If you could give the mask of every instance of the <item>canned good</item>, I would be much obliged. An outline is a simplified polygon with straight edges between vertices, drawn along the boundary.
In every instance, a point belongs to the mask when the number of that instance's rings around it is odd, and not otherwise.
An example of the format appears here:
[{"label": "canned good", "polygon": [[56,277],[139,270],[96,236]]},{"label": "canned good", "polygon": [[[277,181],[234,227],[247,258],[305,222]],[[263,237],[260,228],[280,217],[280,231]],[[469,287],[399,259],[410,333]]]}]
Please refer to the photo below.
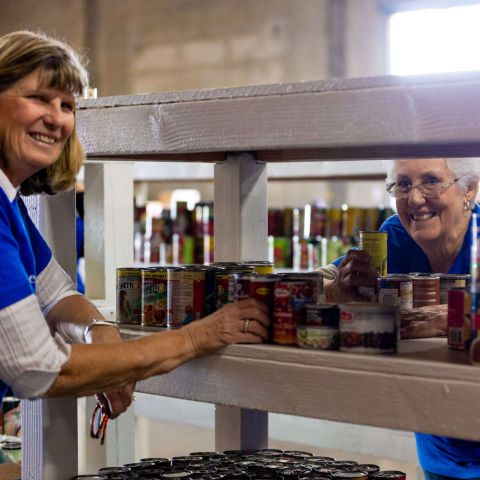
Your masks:
[{"label": "canned good", "polygon": [[155,268],[142,269],[141,275],[142,295],[141,299],[142,311],[142,325],[148,326],[164,324],[167,316],[167,268],[161,267],[153,267]]},{"label": "canned good", "polygon": [[448,348],[456,350],[468,350],[471,334],[471,299],[470,292],[465,288],[451,288],[448,293],[448,312],[447,317],[448,339]]},{"label": "canned good", "polygon": [[426,274],[411,274],[413,293],[413,308],[417,308],[427,306],[438,305],[440,300],[440,278],[438,275]]},{"label": "canned good", "polygon": [[116,280],[117,300],[116,319],[117,323],[122,323],[141,324],[142,318],[142,304],[141,269],[135,268],[118,268],[116,271]]},{"label": "canned good", "polygon": [[373,473],[371,476],[372,479],[379,480],[406,480],[406,475],[404,472],[398,471],[378,471],[380,472]]},{"label": "canned good", "polygon": [[318,326],[334,328],[338,329],[339,323],[339,311],[338,306],[334,305],[322,305],[310,304],[306,306],[306,315],[305,324],[309,326]]},{"label": "canned good", "polygon": [[332,480],[367,480],[369,476],[367,472],[363,471],[354,471],[356,472],[348,471],[337,471],[332,474],[331,477]]},{"label": "canned good", "polygon": [[387,241],[388,237],[387,232],[369,231],[359,231],[359,248],[369,254],[371,266],[377,271],[380,276],[387,276]]},{"label": "canned good", "polygon": [[274,297],[273,343],[287,345],[296,345],[297,339],[297,325],[303,323],[306,315],[306,305],[313,302],[313,288],[311,282],[307,280],[292,280],[282,279],[276,283]]},{"label": "canned good", "polygon": [[274,271],[274,267],[273,262],[267,261],[243,261],[238,264],[241,266],[251,267],[253,266],[255,270],[256,273],[261,274],[272,274]]},{"label": "canned good", "polygon": [[264,304],[268,307],[270,313],[273,311],[274,297],[275,285],[278,279],[277,275],[272,274],[266,275],[250,275],[249,292],[249,297],[257,300]]},{"label": "canned good", "polygon": [[378,465],[372,464],[359,464],[356,466],[352,467],[352,469],[357,469],[366,472],[370,475],[372,474],[380,471],[380,467]]},{"label": "canned good", "polygon": [[397,306],[403,309],[409,309],[413,308],[413,300],[412,281],[409,275],[393,274],[378,278],[378,304]]},{"label": "canned good", "polygon": [[249,298],[250,284],[251,273],[235,273],[229,276],[229,292],[228,296],[229,300],[229,303],[236,302],[244,299]]},{"label": "canned good", "polygon": [[204,315],[205,305],[205,288],[206,268],[196,267],[185,267],[181,268],[173,268],[168,270],[168,287],[167,310],[167,321],[165,326],[168,328],[177,328],[190,322],[199,319]]},{"label": "canned good", "polygon": [[330,327],[313,325],[299,325],[297,328],[297,344],[299,347],[323,350],[338,350],[338,336],[339,332],[338,328],[334,328]]},{"label": "canned good", "polygon": [[440,304],[448,304],[448,293],[450,289],[455,288],[466,288],[470,275],[452,274],[439,274],[440,280]]},{"label": "canned good", "polygon": [[339,336],[340,339],[339,346],[340,351],[350,351],[362,353],[394,353],[397,349],[399,330],[399,319],[397,310],[394,306],[372,305],[360,303],[353,303],[339,305],[340,311]]},{"label": "canned good", "polygon": [[229,299],[229,287],[232,275],[238,273],[251,273],[252,269],[251,270],[244,267],[237,266],[236,268],[225,268],[219,269],[214,272],[214,281],[215,303],[215,309],[219,309],[228,303],[233,303],[233,291],[234,285],[232,282],[232,293]]},{"label": "canned good", "polygon": [[70,479],[72,480],[99,480],[108,479],[108,477],[104,475],[78,475],[80,476],[75,476]]}]

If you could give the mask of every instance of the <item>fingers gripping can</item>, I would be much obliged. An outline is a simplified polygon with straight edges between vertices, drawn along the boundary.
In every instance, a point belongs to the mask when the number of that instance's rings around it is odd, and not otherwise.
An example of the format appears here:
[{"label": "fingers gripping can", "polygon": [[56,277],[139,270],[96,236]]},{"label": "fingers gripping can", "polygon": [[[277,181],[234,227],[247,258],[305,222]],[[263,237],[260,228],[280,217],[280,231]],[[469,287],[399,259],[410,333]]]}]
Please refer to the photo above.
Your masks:
[{"label": "fingers gripping can", "polygon": [[379,276],[387,276],[387,241],[388,237],[387,232],[369,231],[359,231],[359,248],[369,254],[371,266],[378,272]]}]

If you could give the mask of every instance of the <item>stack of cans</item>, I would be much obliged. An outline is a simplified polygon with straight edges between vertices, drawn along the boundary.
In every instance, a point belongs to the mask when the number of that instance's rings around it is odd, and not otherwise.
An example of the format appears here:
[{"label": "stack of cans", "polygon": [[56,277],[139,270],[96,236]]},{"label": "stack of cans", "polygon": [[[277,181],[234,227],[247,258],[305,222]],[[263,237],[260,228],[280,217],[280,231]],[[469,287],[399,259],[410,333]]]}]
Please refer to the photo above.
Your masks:
[{"label": "stack of cans", "polygon": [[361,464],[352,460],[336,460],[330,457],[316,456],[309,452],[297,451],[285,451],[274,449],[264,449],[255,451],[230,450],[222,453],[212,452],[193,452],[186,456],[169,459],[163,458],[146,458],[137,463],[128,464],[122,467],[106,467],[99,470],[98,475],[82,476],[75,477],[71,480],[124,479],[156,479],[213,480],[221,479],[254,480],[266,479],[273,480],[312,480],[317,479],[330,480],[406,480],[406,474],[399,471],[381,471],[379,466],[372,464]]}]

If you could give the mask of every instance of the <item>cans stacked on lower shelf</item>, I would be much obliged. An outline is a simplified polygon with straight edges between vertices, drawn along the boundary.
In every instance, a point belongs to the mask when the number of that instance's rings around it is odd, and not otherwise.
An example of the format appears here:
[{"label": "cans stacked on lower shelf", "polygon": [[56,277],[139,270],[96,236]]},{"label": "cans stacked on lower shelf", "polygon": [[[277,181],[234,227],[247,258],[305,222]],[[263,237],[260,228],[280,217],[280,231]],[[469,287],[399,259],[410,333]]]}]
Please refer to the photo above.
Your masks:
[{"label": "cans stacked on lower shelf", "polygon": [[99,470],[98,475],[90,475],[78,476],[72,479],[94,480],[107,479],[113,480],[142,479],[164,480],[169,479],[196,480],[215,480],[219,479],[254,480],[266,479],[277,480],[406,480],[406,474],[399,471],[380,471],[379,465],[361,464],[351,460],[336,460],[330,457],[316,456],[309,452],[295,451],[285,451],[274,449],[264,449],[256,451],[244,451],[236,450],[226,451],[222,454],[214,452],[194,452],[186,456],[169,459],[163,458],[146,458],[137,463],[128,464],[122,467],[106,467]]}]

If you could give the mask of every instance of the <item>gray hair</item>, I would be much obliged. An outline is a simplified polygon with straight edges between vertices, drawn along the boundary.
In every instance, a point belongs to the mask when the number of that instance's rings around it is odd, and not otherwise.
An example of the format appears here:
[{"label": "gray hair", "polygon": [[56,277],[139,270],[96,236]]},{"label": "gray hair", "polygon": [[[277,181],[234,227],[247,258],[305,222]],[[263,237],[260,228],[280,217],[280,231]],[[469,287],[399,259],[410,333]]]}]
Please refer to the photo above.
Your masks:
[{"label": "gray hair", "polygon": [[[455,177],[460,179],[457,182],[464,192],[473,183],[478,183],[480,180],[480,157],[471,157],[469,158],[446,158],[447,167],[451,170]],[[387,183],[395,181],[395,175],[396,163],[399,159],[395,160],[383,160],[383,164],[387,172]],[[422,161],[419,159],[415,161]]]}]

